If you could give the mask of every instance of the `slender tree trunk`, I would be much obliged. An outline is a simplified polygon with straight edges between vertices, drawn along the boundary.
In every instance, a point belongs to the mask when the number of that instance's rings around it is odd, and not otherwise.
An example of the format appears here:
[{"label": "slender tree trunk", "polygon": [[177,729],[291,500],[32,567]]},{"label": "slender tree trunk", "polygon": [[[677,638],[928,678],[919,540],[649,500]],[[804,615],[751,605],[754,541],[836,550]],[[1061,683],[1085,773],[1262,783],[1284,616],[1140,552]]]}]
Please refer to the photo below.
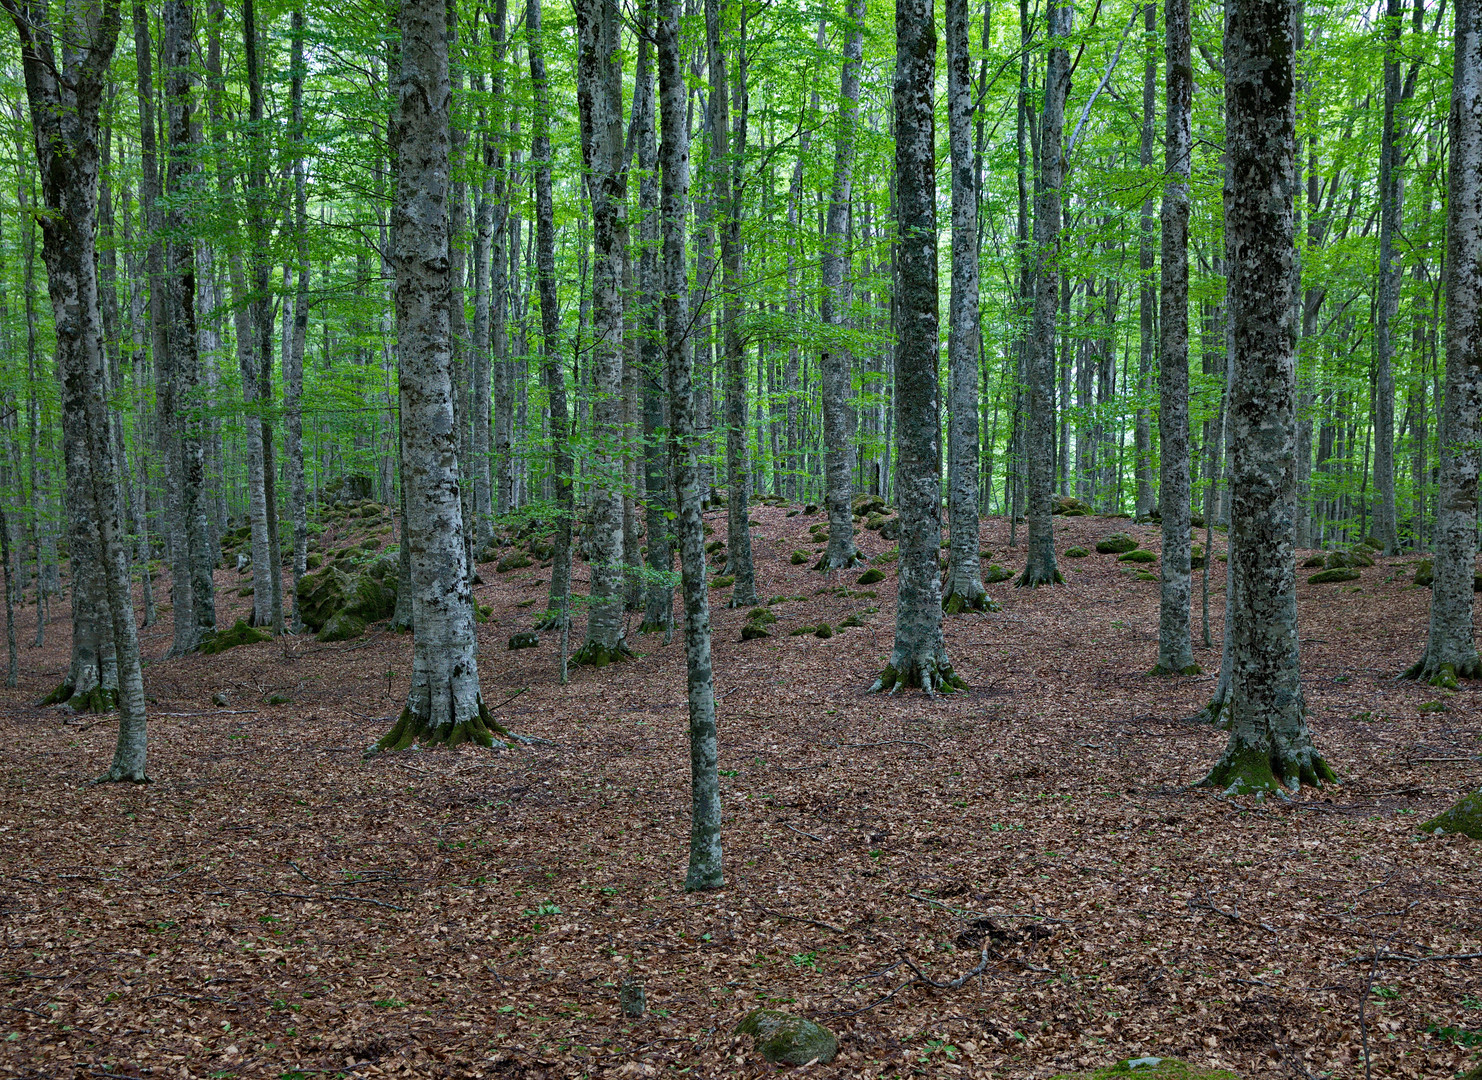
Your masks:
[{"label": "slender tree trunk", "polygon": [[852,466],[848,431],[850,376],[850,355],[843,343],[847,305],[844,276],[848,260],[848,230],[858,116],[863,30],[866,8],[865,0],[849,0],[836,134],[833,184],[828,209],[821,274],[820,317],[828,335],[820,359],[821,396],[825,458],[825,503],[829,520],[829,542],[817,568],[825,571],[846,568],[860,561],[853,537],[851,498]]},{"label": "slender tree trunk", "polygon": [[948,324],[948,359],[950,375],[948,453],[949,542],[950,552],[943,604],[946,611],[985,610],[992,606],[982,583],[979,558],[979,422],[978,418],[979,298],[977,192],[977,165],[972,142],[973,90],[970,61],[968,0],[948,0],[945,14],[948,79],[948,109],[952,186],[952,276]]},{"label": "slender tree trunk", "polygon": [[1228,748],[1203,783],[1234,793],[1275,790],[1333,781],[1334,775],[1313,745],[1306,725],[1298,649],[1293,518],[1296,384],[1295,372],[1297,261],[1293,199],[1295,192],[1295,5],[1293,0],[1230,0],[1225,33],[1228,173],[1224,199],[1233,368],[1230,420],[1231,523],[1229,545],[1234,591],[1226,600],[1234,605]]},{"label": "slender tree trunk", "polygon": [[689,189],[689,140],[686,114],[686,88],[680,53],[680,0],[659,0],[655,50],[660,88],[663,250],[663,292],[665,349],[669,380],[671,419],[671,457],[678,511],[677,528],[681,554],[689,717],[692,806],[687,890],[713,889],[723,886],[717,728],[710,651],[710,628],[699,470],[688,299],[685,227]]},{"label": "slender tree trunk", "polygon": [[1189,191],[1192,145],[1192,83],[1190,0],[1165,0],[1166,110],[1165,137],[1166,175],[1162,214],[1161,286],[1159,386],[1160,502],[1162,536],[1159,647],[1155,673],[1194,674],[1200,670],[1193,658],[1190,625],[1191,591],[1191,462],[1189,441],[1188,266]]},{"label": "slender tree trunk", "polygon": [[919,686],[930,695],[966,687],[954,673],[943,641],[939,558],[941,531],[941,457],[938,370],[939,314],[935,166],[935,118],[933,97],[937,45],[932,0],[898,0],[896,7],[896,71],[893,92],[895,131],[895,192],[898,229],[896,260],[897,333],[895,360],[895,401],[898,438],[897,487],[900,527],[899,584],[894,641],[890,660],[870,690],[895,692],[901,687]]},{"label": "slender tree trunk", "polygon": [[459,435],[454,420],[450,214],[449,47],[446,0],[402,0],[398,13],[401,65],[395,80],[398,180],[392,218],[402,430],[403,478],[407,513],[403,541],[410,551],[415,633],[412,677],[406,705],[396,725],[373,748],[397,750],[417,743],[457,745],[468,740],[488,747],[503,729],[494,722],[481,699],[476,651],[473,596],[467,566],[457,460]]},{"label": "slender tree trunk", "polygon": [[1143,10],[1147,54],[1144,69],[1140,160],[1149,192],[1142,202],[1139,235],[1140,315],[1140,341],[1134,435],[1135,518],[1139,521],[1148,520],[1156,510],[1157,502],[1151,487],[1152,457],[1150,417],[1147,405],[1154,359],[1158,350],[1155,314],[1158,302],[1154,271],[1154,216],[1152,192],[1152,173],[1155,139],[1156,67],[1156,3],[1145,3]]},{"label": "slender tree trunk", "polygon": [[[73,516],[87,520],[110,623],[118,683],[119,736],[112,765],[100,780],[147,782],[145,708],[137,633],[132,606],[117,467],[104,395],[106,374],[96,272],[95,234],[99,177],[99,105],[121,24],[118,4],[104,3],[82,9],[66,25],[66,48],[55,48],[49,4],[0,0],[17,27],[43,199],[48,212],[42,216],[43,252],[57,333],[55,361],[61,388],[63,432],[70,491],[83,504]],[[80,549],[73,547],[74,566]]]},{"label": "slender tree trunk", "polygon": [[1455,6],[1455,54],[1448,130],[1450,149],[1447,200],[1445,389],[1440,429],[1440,483],[1434,537],[1434,578],[1425,655],[1405,674],[1437,685],[1455,687],[1459,678],[1482,678],[1474,634],[1472,589],[1477,542],[1478,476],[1482,466],[1482,289],[1482,14],[1477,0],[1458,0]]},{"label": "slender tree trunk", "polygon": [[1054,445],[1055,338],[1060,276],[1061,189],[1064,177],[1063,132],[1065,102],[1070,83],[1070,57],[1063,42],[1071,30],[1073,12],[1069,4],[1056,2],[1047,10],[1049,41],[1042,121],[1040,127],[1040,173],[1034,219],[1034,311],[1032,327],[1026,342],[1026,378],[1029,401],[1025,447],[1028,481],[1028,547],[1025,571],[1016,583],[1021,588],[1062,582],[1054,550],[1052,499]]},{"label": "slender tree trunk", "polygon": [[295,633],[302,629],[298,600],[298,587],[306,572],[307,546],[307,496],[303,452],[303,423],[302,412],[303,372],[307,338],[311,267],[308,251],[307,199],[305,158],[307,151],[303,113],[304,49],[304,15],[301,8],[294,8],[291,18],[291,62],[292,136],[294,143],[294,240],[297,265],[292,335],[284,372],[284,403],[290,515],[293,547],[291,571],[291,627]]}]

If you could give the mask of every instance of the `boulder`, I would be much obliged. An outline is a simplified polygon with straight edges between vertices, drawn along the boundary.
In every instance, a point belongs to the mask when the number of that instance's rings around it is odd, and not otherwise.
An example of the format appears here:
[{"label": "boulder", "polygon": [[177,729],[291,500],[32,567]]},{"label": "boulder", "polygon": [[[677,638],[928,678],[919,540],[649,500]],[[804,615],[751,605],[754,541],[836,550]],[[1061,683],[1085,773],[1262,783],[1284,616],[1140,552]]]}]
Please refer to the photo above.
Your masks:
[{"label": "boulder", "polygon": [[507,649],[512,651],[536,647],[540,644],[538,636],[534,631],[516,632],[509,637]]},{"label": "boulder", "polygon": [[349,640],[363,635],[366,625],[365,620],[343,609],[333,615],[316,636],[318,641],[329,642]]},{"label": "boulder", "polygon": [[1203,546],[1198,544],[1193,544],[1191,550],[1191,570],[1196,569],[1201,569],[1205,566],[1207,562]]},{"label": "boulder", "polygon": [[1080,500],[1070,496],[1060,495],[1053,498],[1051,514],[1067,516],[1087,516],[1091,511],[1091,507]]},{"label": "boulder", "polygon": [[754,1038],[756,1047],[766,1060],[774,1064],[803,1065],[813,1062],[830,1063],[837,1053],[838,1043],[834,1035],[817,1023],[776,1009],[758,1008],[747,1014],[735,1028],[733,1033],[750,1035]]},{"label": "boulder", "polygon": [[771,636],[761,623],[748,622],[742,626],[741,635],[741,640],[745,641],[768,638]]},{"label": "boulder", "polygon": [[1468,795],[1439,815],[1421,824],[1420,829],[1424,832],[1440,835],[1451,833],[1462,833],[1474,839],[1482,840],[1482,789]]},{"label": "boulder", "polygon": [[1321,555],[1313,555],[1304,560],[1301,564],[1302,568],[1312,569],[1323,568],[1325,561],[1325,556]]},{"label": "boulder", "polygon": [[791,554],[789,561],[793,565],[802,565],[809,561],[809,557],[807,552],[800,550],[794,550]]},{"label": "boulder", "polygon": [[1098,553],[1107,554],[1122,554],[1138,548],[1138,542],[1125,533],[1112,533],[1097,542],[1096,549]]},{"label": "boulder", "polygon": [[881,538],[887,541],[894,542],[898,541],[900,534],[900,519],[897,515],[885,521],[880,528],[880,534]]},{"label": "boulder", "polygon": [[532,560],[522,553],[516,552],[501,559],[496,565],[496,572],[505,573],[512,570],[525,568],[532,565]]},{"label": "boulder", "polygon": [[1368,549],[1361,546],[1353,549],[1347,553],[1350,560],[1350,565],[1360,567],[1371,567],[1375,565],[1375,561]]},{"label": "boulder", "polygon": [[205,655],[214,655],[236,646],[271,641],[271,636],[248,625],[245,620],[239,618],[230,629],[215,634],[203,640],[199,650]]},{"label": "boulder", "polygon": [[984,572],[983,577],[984,584],[994,584],[1003,582],[1012,578],[1012,572],[995,563],[990,563]]},{"label": "boulder", "polygon": [[1328,570],[1350,568],[1356,564],[1350,553],[1342,551],[1329,552],[1324,561],[1324,568]]},{"label": "boulder", "polygon": [[868,494],[856,494],[851,501],[851,514],[857,517],[872,514],[883,514],[885,510],[884,500],[879,496]]},{"label": "boulder", "polygon": [[1156,562],[1158,557],[1152,552],[1142,549],[1135,548],[1121,554],[1118,558],[1119,562],[1138,564],[1146,564]]},{"label": "boulder", "polygon": [[814,636],[823,639],[830,639],[833,635],[833,631],[828,623],[824,622],[818,624],[814,631]]},{"label": "boulder", "polygon": [[1345,567],[1338,567],[1327,569],[1308,577],[1308,584],[1317,584],[1336,583],[1361,579],[1361,575],[1358,570]]},{"label": "boulder", "polygon": [[301,578],[297,590],[301,621],[311,630],[317,632],[323,629],[333,615],[343,608],[354,589],[354,579],[336,566],[331,565]]},{"label": "boulder", "polygon": [[1432,588],[1434,579],[1433,560],[1427,559],[1418,563],[1414,572],[1413,584]]},{"label": "boulder", "polygon": [[865,523],[865,529],[872,531],[877,531],[881,529],[889,519],[884,515],[877,513],[870,514]]},{"label": "boulder", "polygon": [[1064,557],[1074,559],[1078,559],[1088,557],[1089,553],[1085,548],[1077,546],[1066,549],[1064,553]]},{"label": "boulder", "polygon": [[884,572],[877,567],[872,567],[859,576],[856,583],[859,585],[870,585],[884,580],[885,576]]}]

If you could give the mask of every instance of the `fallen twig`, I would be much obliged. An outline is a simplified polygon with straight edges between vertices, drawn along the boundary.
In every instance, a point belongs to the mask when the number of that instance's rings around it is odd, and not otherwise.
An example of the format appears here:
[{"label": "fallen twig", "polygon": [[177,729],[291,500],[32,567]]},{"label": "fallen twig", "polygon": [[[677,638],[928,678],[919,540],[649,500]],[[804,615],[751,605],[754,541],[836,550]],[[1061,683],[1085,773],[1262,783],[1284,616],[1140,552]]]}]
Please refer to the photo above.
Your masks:
[{"label": "fallen twig", "polygon": [[844,934],[846,930],[824,922],[803,917],[794,916],[768,908],[762,905],[756,905],[760,910],[771,916],[789,921],[793,921],[825,929],[838,934]]}]

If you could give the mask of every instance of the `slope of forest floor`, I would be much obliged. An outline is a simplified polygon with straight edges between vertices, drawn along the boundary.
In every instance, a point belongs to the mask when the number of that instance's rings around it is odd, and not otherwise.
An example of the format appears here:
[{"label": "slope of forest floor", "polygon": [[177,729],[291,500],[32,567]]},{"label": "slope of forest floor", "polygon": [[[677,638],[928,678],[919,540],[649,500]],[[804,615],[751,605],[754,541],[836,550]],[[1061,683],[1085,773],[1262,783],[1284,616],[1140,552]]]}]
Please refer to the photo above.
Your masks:
[{"label": "slope of forest floor", "polygon": [[[332,646],[304,637],[167,661],[169,616],[146,631],[151,786],[85,786],[111,758],[114,719],[34,707],[66,669],[68,609],[55,606],[44,650],[24,650],[21,687],[4,695],[0,821],[0,1077],[755,1076],[774,1072],[731,1028],[759,1003],[817,1018],[840,1036],[839,1059],[810,1075],[1051,1077],[1142,1055],[1171,1055],[1247,1077],[1359,1077],[1390,1077],[1451,1077],[1476,1065],[1482,1040],[1482,884],[1476,840],[1418,836],[1416,825],[1482,782],[1478,684],[1451,693],[1393,680],[1422,648],[1429,592],[1412,584],[1408,559],[1384,559],[1347,585],[1298,585],[1305,685],[1315,739],[1344,782],[1292,802],[1232,800],[1189,788],[1220,754],[1224,733],[1178,722],[1205,704],[1213,676],[1153,679],[1159,589],[1107,554],[1064,560],[1065,588],[990,587],[1003,611],[947,619],[948,649],[971,691],[942,699],[865,694],[891,646],[894,574],[867,588],[789,562],[819,518],[756,509],[758,594],[785,597],[768,639],[739,641],[744,618],[712,592],[728,887],[702,896],[683,893],[689,807],[683,646],[630,633],[638,659],[557,683],[554,635],[525,652],[504,647],[543,608],[548,570],[484,571],[481,676],[500,721],[549,743],[508,751],[407,752],[361,760],[404,701],[412,642],[383,631]],[[1056,519],[1058,551],[1127,530],[1156,551],[1157,527],[1089,517]],[[1007,570],[1023,568],[1002,519],[987,520],[982,543]],[[1217,670],[1224,563],[1215,562],[1210,585],[1215,647],[1196,650],[1206,671]],[[645,983],[648,1015],[625,1019],[616,988],[629,977]],[[221,571],[222,626],[247,611],[234,572]],[[853,614],[864,624],[822,639],[789,631]],[[955,990],[930,987],[976,968],[988,944],[987,968]],[[867,556],[887,549],[878,532],[861,533]],[[34,632],[30,607],[18,612],[23,639]]]}]

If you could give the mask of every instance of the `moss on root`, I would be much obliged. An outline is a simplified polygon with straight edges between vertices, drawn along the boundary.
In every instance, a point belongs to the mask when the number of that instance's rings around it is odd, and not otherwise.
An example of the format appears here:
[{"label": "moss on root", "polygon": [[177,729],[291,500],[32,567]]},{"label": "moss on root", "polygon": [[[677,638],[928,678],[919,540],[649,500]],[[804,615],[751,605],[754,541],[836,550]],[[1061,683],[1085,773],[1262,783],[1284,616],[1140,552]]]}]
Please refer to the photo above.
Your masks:
[{"label": "moss on root", "polygon": [[594,642],[588,641],[572,656],[571,661],[574,665],[602,668],[612,663],[631,659],[635,656],[623,643],[611,649]]},{"label": "moss on root", "polygon": [[547,609],[535,622],[533,628],[537,631],[549,631],[560,630],[562,623],[562,615],[559,609]]},{"label": "moss on root", "polygon": [[995,612],[1001,610],[1001,605],[989,598],[985,591],[979,589],[976,593],[966,594],[954,591],[950,592],[943,597],[942,607],[945,614],[960,614],[970,610],[982,612]]},{"label": "moss on root", "polygon": [[655,622],[644,621],[638,628],[638,633],[645,634],[663,632],[669,629],[669,624],[663,621]]},{"label": "moss on root", "polygon": [[1336,774],[1315,751],[1303,761],[1286,761],[1278,754],[1264,752],[1252,747],[1246,747],[1231,753],[1227,752],[1204,779],[1195,786],[1219,788],[1225,796],[1248,794],[1276,794],[1298,790],[1301,785],[1319,787],[1337,782]]},{"label": "moss on root", "polygon": [[115,711],[117,707],[117,691],[100,685],[81,693],[76,693],[72,684],[64,682],[41,702],[42,706],[65,704],[75,713],[106,713]]},{"label": "moss on root", "polygon": [[432,728],[425,719],[414,716],[409,708],[404,708],[395,726],[369,749],[368,755],[384,751],[404,750],[414,745],[426,747],[439,746],[456,747],[468,741],[484,747],[494,747],[496,736],[509,737],[509,732],[494,720],[485,705],[480,700],[477,714],[458,723]]},{"label": "moss on root", "polygon": [[867,692],[887,692],[893,694],[903,688],[921,688],[934,697],[936,693],[948,694],[961,690],[968,690],[968,684],[957,675],[948,664],[917,664],[913,669],[902,672],[892,665],[887,665]]},{"label": "moss on root", "polygon": [[1057,585],[1064,584],[1063,575],[1056,569],[1052,576],[1046,576],[1027,567],[1023,573],[1015,583],[1015,588],[1032,588],[1047,585]]},{"label": "moss on root", "polygon": [[1434,664],[1423,658],[1404,672],[1400,678],[1424,682],[1434,687],[1457,691],[1460,686],[1459,679],[1475,679],[1482,678],[1482,660],[1475,652],[1471,659],[1459,665],[1450,663]]},{"label": "moss on root", "polygon": [[1149,672],[1149,676],[1158,677],[1191,676],[1202,674],[1202,668],[1196,662],[1179,669],[1175,669],[1156,664]]}]

